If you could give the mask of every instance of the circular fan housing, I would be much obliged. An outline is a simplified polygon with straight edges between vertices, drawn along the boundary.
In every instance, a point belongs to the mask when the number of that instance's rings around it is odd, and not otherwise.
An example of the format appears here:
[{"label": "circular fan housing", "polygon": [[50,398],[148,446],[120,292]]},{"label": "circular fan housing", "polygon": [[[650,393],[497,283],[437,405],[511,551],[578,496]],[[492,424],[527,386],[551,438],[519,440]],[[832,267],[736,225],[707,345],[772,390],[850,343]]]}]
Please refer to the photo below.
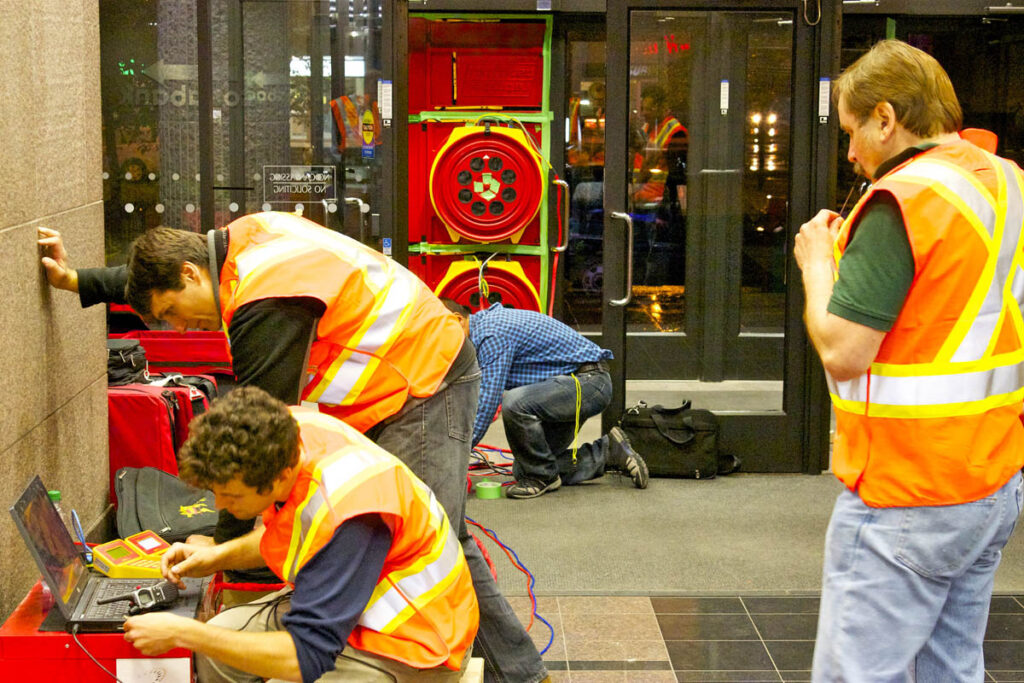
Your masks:
[{"label": "circular fan housing", "polygon": [[456,129],[434,159],[429,178],[430,199],[439,218],[452,230],[472,241],[491,242],[502,240],[521,232],[537,214],[543,198],[543,169],[522,130],[492,126],[469,126]]}]

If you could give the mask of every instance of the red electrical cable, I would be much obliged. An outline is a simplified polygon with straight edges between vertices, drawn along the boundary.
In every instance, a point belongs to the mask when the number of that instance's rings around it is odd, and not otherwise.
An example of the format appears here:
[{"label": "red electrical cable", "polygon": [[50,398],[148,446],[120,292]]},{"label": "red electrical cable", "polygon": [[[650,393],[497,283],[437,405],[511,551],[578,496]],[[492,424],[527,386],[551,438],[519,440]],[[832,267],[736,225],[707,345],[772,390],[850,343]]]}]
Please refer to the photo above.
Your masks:
[{"label": "red electrical cable", "polygon": [[[486,536],[497,544],[505,553],[512,564],[529,578],[532,579],[530,574],[515,558],[508,548],[485,528],[480,524],[467,518],[466,521],[482,530]],[[536,599],[532,589],[528,584],[528,591],[531,601],[531,614],[529,623],[526,627],[526,631],[529,632],[534,622],[534,616],[536,612]]]}]

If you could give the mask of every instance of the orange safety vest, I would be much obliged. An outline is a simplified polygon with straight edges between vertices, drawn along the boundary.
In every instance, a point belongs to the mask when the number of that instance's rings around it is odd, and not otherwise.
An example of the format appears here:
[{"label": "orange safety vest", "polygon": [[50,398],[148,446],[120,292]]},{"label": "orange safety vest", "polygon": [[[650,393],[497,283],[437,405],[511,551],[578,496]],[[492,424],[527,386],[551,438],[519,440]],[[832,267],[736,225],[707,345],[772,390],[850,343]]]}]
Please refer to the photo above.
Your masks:
[{"label": "orange safety vest", "polygon": [[916,271],[903,307],[867,373],[843,383],[828,377],[837,420],[832,466],[837,478],[873,507],[951,505],[982,499],[997,490],[1024,465],[1024,429],[1020,421],[1024,389],[1024,253],[1024,178],[1016,165],[963,141],[929,149],[890,171],[860,200],[844,223],[836,240],[835,256],[841,276],[843,253],[864,203],[876,192],[889,191],[899,204],[906,225]]},{"label": "orange safety vest", "polygon": [[338,150],[342,151],[347,147],[361,148],[364,144],[363,133],[363,112],[370,111],[373,121],[373,144],[378,145],[382,144],[381,135],[381,122],[377,100],[367,102],[368,96],[355,96],[365,103],[361,109],[351,97],[346,95],[331,100],[330,105],[339,136]]},{"label": "orange safety vest", "polygon": [[332,537],[345,520],[371,512],[381,515],[393,536],[378,583],[347,641],[353,647],[424,670],[442,665],[457,671],[476,634],[479,619],[478,606],[469,570],[460,544],[443,509],[432,492],[403,463],[342,422],[303,407],[289,409],[299,424],[302,448],[300,473],[283,507],[270,506],[263,514],[265,529],[259,549],[270,570],[292,586],[301,569]]},{"label": "orange safety vest", "polygon": [[[637,152],[634,156],[633,182],[640,185],[634,189],[634,201],[657,202],[663,198],[668,169],[665,153],[672,137],[678,133],[688,134],[687,130],[673,115],[667,115],[657,127],[647,131],[647,145],[644,153]],[[650,178],[644,178],[644,171],[650,172]]]},{"label": "orange safety vest", "polygon": [[300,398],[320,404],[321,409],[363,432],[400,410],[409,396],[433,396],[466,340],[459,321],[418,278],[389,258],[351,238],[289,213],[269,212],[246,215],[228,224],[229,244],[226,261],[220,272],[220,297],[225,331],[238,307],[267,298],[310,297],[323,301],[327,309],[319,320],[309,354],[308,379]]}]

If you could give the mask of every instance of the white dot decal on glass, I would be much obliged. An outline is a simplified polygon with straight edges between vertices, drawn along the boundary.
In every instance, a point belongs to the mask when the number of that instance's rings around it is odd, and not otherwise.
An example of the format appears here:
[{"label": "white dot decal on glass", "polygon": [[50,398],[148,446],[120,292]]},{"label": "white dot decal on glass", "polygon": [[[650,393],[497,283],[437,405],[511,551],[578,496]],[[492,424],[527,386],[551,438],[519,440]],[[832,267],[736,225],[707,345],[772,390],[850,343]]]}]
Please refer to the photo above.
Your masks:
[{"label": "white dot decal on glass", "polygon": [[200,181],[201,179],[201,175],[198,173],[195,174],[195,179],[196,181]]},{"label": "white dot decal on glass", "polygon": [[155,173],[151,173],[148,175],[148,179],[151,181],[155,181],[156,179],[156,175]]},{"label": "white dot decal on glass", "polygon": [[271,211],[272,207],[269,203],[264,203],[261,207],[263,211]]},{"label": "white dot decal on glass", "polygon": [[239,208],[239,205],[235,202],[231,202],[228,207],[231,212],[237,212]]},{"label": "white dot decal on glass", "polygon": [[301,203],[297,203],[295,207],[295,211],[298,212],[302,212],[304,209],[304,205]]},{"label": "white dot decal on glass", "polygon": [[180,179],[180,175],[176,172],[172,174],[172,180],[176,181]]},{"label": "white dot decal on glass", "polygon": [[132,181],[132,175],[130,172],[126,172],[125,175],[125,179],[130,181],[131,179]]},{"label": "white dot decal on glass", "polygon": [[327,209],[329,213],[335,213],[337,210],[337,205],[333,203],[331,203],[327,205]]},{"label": "white dot decal on glass", "polygon": [[218,182],[222,182],[224,178],[223,174],[219,174],[215,177]]},{"label": "white dot decal on glass", "polygon": [[262,180],[261,179],[261,175],[258,173],[254,173],[253,176],[253,180],[258,181]]},{"label": "white dot decal on glass", "polygon": [[109,179],[110,175],[109,176],[109,172],[103,172],[102,174],[102,178],[105,180]]},{"label": "white dot decal on glass", "polygon": [[154,206],[155,210],[159,215],[163,213],[165,209],[164,205],[162,203],[158,203],[155,207]]},{"label": "white dot decal on glass", "polygon": [[135,208],[133,204],[131,203],[126,203],[124,206],[125,211],[129,214],[133,212]]},{"label": "white dot decal on glass", "polygon": [[193,213],[195,210],[195,205],[191,203],[187,203],[185,207],[186,212],[189,213]]}]

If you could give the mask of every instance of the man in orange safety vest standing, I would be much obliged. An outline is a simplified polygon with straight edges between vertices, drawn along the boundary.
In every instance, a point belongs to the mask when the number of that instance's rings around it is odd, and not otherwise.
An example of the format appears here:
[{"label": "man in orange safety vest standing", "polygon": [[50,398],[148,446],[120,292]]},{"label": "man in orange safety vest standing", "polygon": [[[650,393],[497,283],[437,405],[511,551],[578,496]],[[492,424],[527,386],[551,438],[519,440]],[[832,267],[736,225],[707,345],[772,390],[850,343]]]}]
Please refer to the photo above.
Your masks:
[{"label": "man in orange safety vest standing", "polygon": [[963,114],[948,76],[933,57],[903,42],[888,39],[875,45],[836,80],[833,95],[842,129],[849,135],[848,159],[874,184],[846,218],[825,209],[800,228],[794,252],[804,278],[806,327],[827,373],[837,424],[831,468],[846,487],[836,502],[826,538],[823,584],[812,680],[827,681],[982,681],[985,675],[982,646],[996,567],[1021,511],[1024,431],[1020,418],[1024,393],[1024,261],[1024,176],[1016,165],[959,137]]}]

